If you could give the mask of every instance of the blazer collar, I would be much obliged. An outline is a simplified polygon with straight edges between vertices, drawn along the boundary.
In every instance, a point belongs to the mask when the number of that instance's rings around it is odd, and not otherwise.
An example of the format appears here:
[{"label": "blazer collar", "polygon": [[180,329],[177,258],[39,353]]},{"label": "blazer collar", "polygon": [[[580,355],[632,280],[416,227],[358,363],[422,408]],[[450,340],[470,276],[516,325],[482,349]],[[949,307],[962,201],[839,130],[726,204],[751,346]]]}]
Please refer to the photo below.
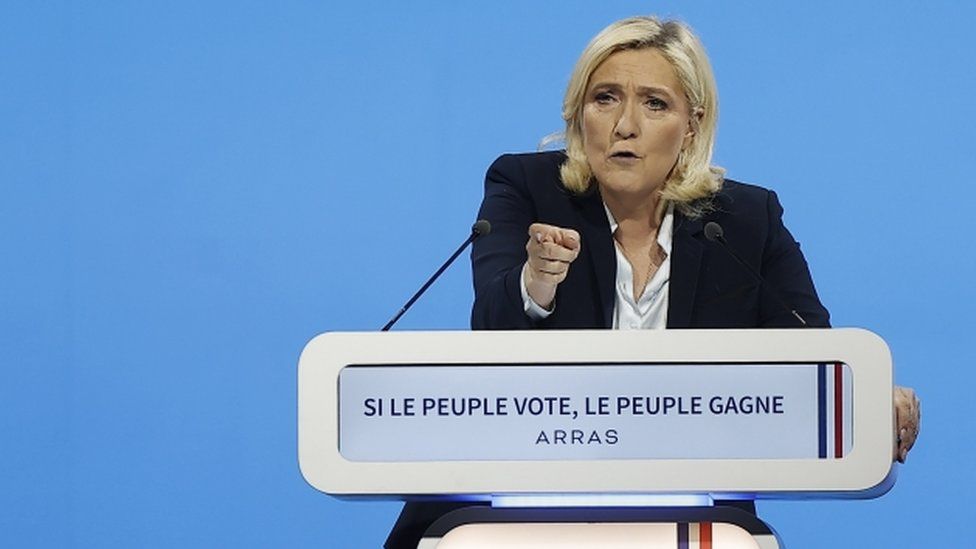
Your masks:
[{"label": "blazer collar", "polygon": [[601,196],[594,184],[590,192],[573,197],[579,213],[583,253],[589,257],[598,290],[602,315],[601,325],[608,329],[612,327],[613,310],[615,302],[616,256],[609,224]]},{"label": "blazer collar", "polygon": [[669,300],[667,328],[690,328],[703,250],[703,244],[701,240],[703,233],[703,224],[701,219],[690,219],[675,211],[669,290]]}]

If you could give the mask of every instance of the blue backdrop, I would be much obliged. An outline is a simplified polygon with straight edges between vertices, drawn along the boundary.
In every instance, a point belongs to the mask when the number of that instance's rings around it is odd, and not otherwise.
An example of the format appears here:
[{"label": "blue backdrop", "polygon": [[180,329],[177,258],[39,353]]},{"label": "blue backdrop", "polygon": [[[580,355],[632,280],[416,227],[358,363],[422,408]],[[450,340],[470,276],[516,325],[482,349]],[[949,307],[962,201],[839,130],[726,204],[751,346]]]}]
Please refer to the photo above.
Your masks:
[{"label": "blue backdrop", "polygon": [[[649,11],[686,20],[700,33],[713,59],[722,103],[716,161],[733,177],[776,188],[836,326],[867,326],[892,346],[898,382],[916,387],[924,400],[923,434],[892,493],[875,501],[763,503],[759,511],[795,549],[840,546],[922,547],[953,543],[960,531],[945,525],[971,522],[976,423],[969,416],[976,358],[970,338],[976,267],[964,241],[972,234],[974,118],[971,24],[976,8],[960,3],[740,2],[718,5],[632,2],[462,3],[186,2],[95,3],[4,1],[0,13],[0,544],[42,547],[379,546],[399,507],[394,503],[343,503],[311,489],[299,475],[296,453],[296,362],[303,344],[320,331],[378,329],[464,236],[476,214],[485,167],[501,152],[533,150],[541,136],[559,129],[561,96],[574,60],[590,37],[614,19]],[[403,319],[399,329],[465,329],[472,297],[469,266],[462,261]]]}]

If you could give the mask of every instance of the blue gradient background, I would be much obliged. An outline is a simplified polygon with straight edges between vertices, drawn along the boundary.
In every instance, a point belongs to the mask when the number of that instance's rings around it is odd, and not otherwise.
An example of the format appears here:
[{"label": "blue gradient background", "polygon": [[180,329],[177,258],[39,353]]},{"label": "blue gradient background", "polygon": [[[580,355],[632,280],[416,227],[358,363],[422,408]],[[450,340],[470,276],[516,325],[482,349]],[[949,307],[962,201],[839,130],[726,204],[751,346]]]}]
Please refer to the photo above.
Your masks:
[{"label": "blue gradient background", "polygon": [[[698,30],[710,52],[719,83],[722,108],[716,160],[735,178],[775,187],[785,206],[787,223],[801,242],[835,325],[868,327],[885,337],[893,351],[898,382],[916,387],[924,400],[924,433],[893,491],[877,501],[761,503],[760,515],[777,528],[791,548],[952,546],[960,531],[946,524],[971,522],[976,428],[971,417],[975,356],[971,345],[974,263],[971,250],[976,87],[970,31],[976,8],[960,3],[699,3],[575,2],[466,4],[370,2],[339,6],[321,2],[7,2],[0,8],[0,545],[29,547],[378,547],[394,519],[398,503],[339,502],[308,487],[299,474],[296,455],[296,361],[303,344],[319,331],[378,329],[464,236],[477,210],[485,168],[501,152],[533,150],[541,136],[560,128],[560,98],[574,60],[590,37],[613,19],[648,11],[683,18]],[[465,329],[472,297],[469,266],[457,264],[401,322],[399,329]]]}]

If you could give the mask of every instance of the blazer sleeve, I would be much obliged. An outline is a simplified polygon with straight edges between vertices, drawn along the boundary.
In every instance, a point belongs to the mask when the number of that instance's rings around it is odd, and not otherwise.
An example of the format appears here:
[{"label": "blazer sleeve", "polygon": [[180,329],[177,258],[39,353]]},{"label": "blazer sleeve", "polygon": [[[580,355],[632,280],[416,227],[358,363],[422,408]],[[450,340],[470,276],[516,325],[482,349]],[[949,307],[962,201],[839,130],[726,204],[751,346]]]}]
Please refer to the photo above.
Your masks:
[{"label": "blazer sleeve", "polygon": [[475,299],[472,311],[471,324],[473,329],[525,329],[535,327],[535,323],[524,312],[521,294],[521,269],[527,258],[525,247],[528,237],[528,227],[538,217],[529,193],[524,170],[517,155],[503,155],[490,166],[486,176],[484,197],[479,213],[479,218],[488,220],[491,225],[491,233],[475,240],[471,254]]},{"label": "blazer sleeve", "polygon": [[782,221],[783,209],[775,192],[768,191],[766,208],[769,226],[761,264],[761,273],[767,284],[771,286],[771,291],[767,291],[761,300],[760,313],[760,327],[797,327],[798,321],[782,305],[772,292],[775,292],[807,322],[808,327],[830,327],[828,310],[821,304],[814,286],[807,263],[798,244]]}]

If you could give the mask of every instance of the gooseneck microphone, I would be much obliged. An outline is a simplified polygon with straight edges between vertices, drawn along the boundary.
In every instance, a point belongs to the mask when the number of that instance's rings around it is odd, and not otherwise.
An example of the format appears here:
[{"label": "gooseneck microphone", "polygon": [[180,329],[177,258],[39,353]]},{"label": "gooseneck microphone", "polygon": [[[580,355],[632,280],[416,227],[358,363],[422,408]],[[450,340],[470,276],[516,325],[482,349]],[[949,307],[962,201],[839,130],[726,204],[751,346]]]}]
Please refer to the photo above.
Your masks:
[{"label": "gooseneck microphone", "polygon": [[471,233],[468,237],[447,260],[423,285],[406,303],[386,324],[380,331],[388,331],[419,298],[436,280],[477,237],[490,234],[491,226],[487,220],[479,219],[473,225],[471,229]]},{"label": "gooseneck microphone", "polygon": [[713,221],[707,223],[704,227],[704,232],[707,239],[717,243],[753,276],[760,284],[760,288],[765,287],[770,294],[777,300],[784,310],[788,311],[800,322],[802,326],[807,326],[805,319],[794,309],[789,306],[782,298],[777,289],[767,284],[763,277],[750,265],[741,258],[728,243],[724,236],[724,230],[719,223]]}]

